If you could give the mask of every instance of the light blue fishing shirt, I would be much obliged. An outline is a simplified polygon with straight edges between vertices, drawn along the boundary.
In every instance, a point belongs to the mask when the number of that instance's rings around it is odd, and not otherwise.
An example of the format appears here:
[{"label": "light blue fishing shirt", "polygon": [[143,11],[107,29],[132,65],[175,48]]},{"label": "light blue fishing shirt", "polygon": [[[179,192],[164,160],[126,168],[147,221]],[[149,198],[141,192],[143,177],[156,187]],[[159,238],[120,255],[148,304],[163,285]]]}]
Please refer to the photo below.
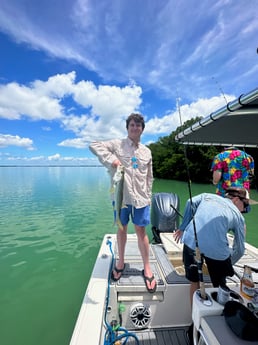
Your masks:
[{"label": "light blue fishing shirt", "polygon": [[[192,207],[190,199],[186,203],[183,219],[179,229],[183,231],[182,242],[194,250],[196,247],[192,214],[194,214],[195,225],[200,252],[211,259],[220,260],[225,260],[231,255],[232,264],[234,264],[243,256],[245,248],[244,246],[245,236],[245,221],[242,214],[230,199],[221,197],[221,196],[209,193],[203,193],[192,198]],[[227,234],[229,230],[233,231],[234,237],[233,245],[230,249]]]}]

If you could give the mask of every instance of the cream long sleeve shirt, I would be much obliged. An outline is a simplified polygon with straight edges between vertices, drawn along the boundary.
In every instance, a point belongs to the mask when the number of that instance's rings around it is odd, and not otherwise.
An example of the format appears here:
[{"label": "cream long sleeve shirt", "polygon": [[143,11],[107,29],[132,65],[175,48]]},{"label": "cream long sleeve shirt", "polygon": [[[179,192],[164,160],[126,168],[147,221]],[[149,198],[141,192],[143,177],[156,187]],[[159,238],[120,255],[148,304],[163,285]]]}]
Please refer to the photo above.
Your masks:
[{"label": "cream long sleeve shirt", "polygon": [[123,197],[123,203],[127,205],[131,205],[137,208],[141,208],[151,204],[151,200],[153,179],[152,160],[151,150],[141,143],[136,146],[132,140],[128,138],[124,139],[116,139],[108,141],[100,141],[92,142],[89,147],[92,152],[97,156],[99,160],[111,173],[113,175],[115,171],[111,164],[117,159],[118,159],[124,167],[125,175]]}]

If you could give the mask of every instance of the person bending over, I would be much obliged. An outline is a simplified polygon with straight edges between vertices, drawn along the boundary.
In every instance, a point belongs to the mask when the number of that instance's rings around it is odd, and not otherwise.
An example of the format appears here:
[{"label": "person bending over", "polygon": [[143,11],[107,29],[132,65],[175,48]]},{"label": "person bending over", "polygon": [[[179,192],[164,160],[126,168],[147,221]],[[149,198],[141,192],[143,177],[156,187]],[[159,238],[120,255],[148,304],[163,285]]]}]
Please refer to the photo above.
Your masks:
[{"label": "person bending over", "polygon": [[[249,202],[249,194],[247,190],[243,188],[231,187],[226,191],[225,198],[215,194],[205,193],[200,194],[187,201],[181,225],[174,233],[173,236],[176,242],[183,241],[183,259],[186,277],[190,282],[190,297],[191,305],[194,292],[199,288],[199,278],[195,256],[196,245],[195,230],[196,230],[198,245],[202,258],[206,263],[209,273],[211,281],[214,287],[226,286],[226,277],[234,275],[233,265],[243,256],[245,248],[245,237],[246,229],[245,220],[242,213],[248,212]],[[233,247],[230,247],[227,235],[230,230],[234,234]]]}]

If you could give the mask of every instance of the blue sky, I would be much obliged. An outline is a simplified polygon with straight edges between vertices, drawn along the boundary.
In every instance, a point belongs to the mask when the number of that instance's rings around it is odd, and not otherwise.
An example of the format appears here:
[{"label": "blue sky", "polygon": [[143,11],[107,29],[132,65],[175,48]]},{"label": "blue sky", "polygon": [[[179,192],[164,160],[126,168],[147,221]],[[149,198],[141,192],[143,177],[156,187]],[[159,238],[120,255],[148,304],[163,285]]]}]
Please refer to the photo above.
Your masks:
[{"label": "blue sky", "polygon": [[142,139],[145,144],[157,141],[159,137],[167,136],[181,124],[176,105],[178,98],[183,122],[193,117],[207,115],[225,105],[225,99],[229,101],[257,87],[258,65],[258,23],[257,16],[258,0],[201,0],[54,0],[1,0],[0,17],[0,165],[23,164],[95,164],[97,159],[89,152],[88,146],[91,141],[125,137],[127,133],[125,127],[125,119],[132,112],[140,112],[145,116],[146,126]]}]

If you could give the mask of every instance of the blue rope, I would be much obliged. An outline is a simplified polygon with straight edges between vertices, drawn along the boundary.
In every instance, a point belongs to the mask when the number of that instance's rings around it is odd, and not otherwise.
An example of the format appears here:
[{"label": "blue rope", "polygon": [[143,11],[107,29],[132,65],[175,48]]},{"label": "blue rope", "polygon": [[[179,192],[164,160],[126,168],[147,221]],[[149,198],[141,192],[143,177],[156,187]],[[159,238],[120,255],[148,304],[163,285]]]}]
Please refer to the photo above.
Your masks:
[{"label": "blue rope", "polygon": [[[124,340],[122,344],[125,345],[130,337],[134,338],[137,345],[139,345],[139,341],[137,337],[134,333],[128,332],[125,328],[118,326],[120,325],[114,326],[113,326],[107,322],[107,312],[109,303],[110,293],[110,284],[111,274],[113,266],[114,260],[114,254],[112,248],[112,242],[108,239],[106,243],[109,247],[112,257],[111,265],[109,271],[108,280],[108,284],[106,301],[105,312],[104,321],[107,329],[106,330],[105,334],[104,345],[112,345],[119,341]],[[122,334],[118,334],[118,332],[123,332]]]}]

